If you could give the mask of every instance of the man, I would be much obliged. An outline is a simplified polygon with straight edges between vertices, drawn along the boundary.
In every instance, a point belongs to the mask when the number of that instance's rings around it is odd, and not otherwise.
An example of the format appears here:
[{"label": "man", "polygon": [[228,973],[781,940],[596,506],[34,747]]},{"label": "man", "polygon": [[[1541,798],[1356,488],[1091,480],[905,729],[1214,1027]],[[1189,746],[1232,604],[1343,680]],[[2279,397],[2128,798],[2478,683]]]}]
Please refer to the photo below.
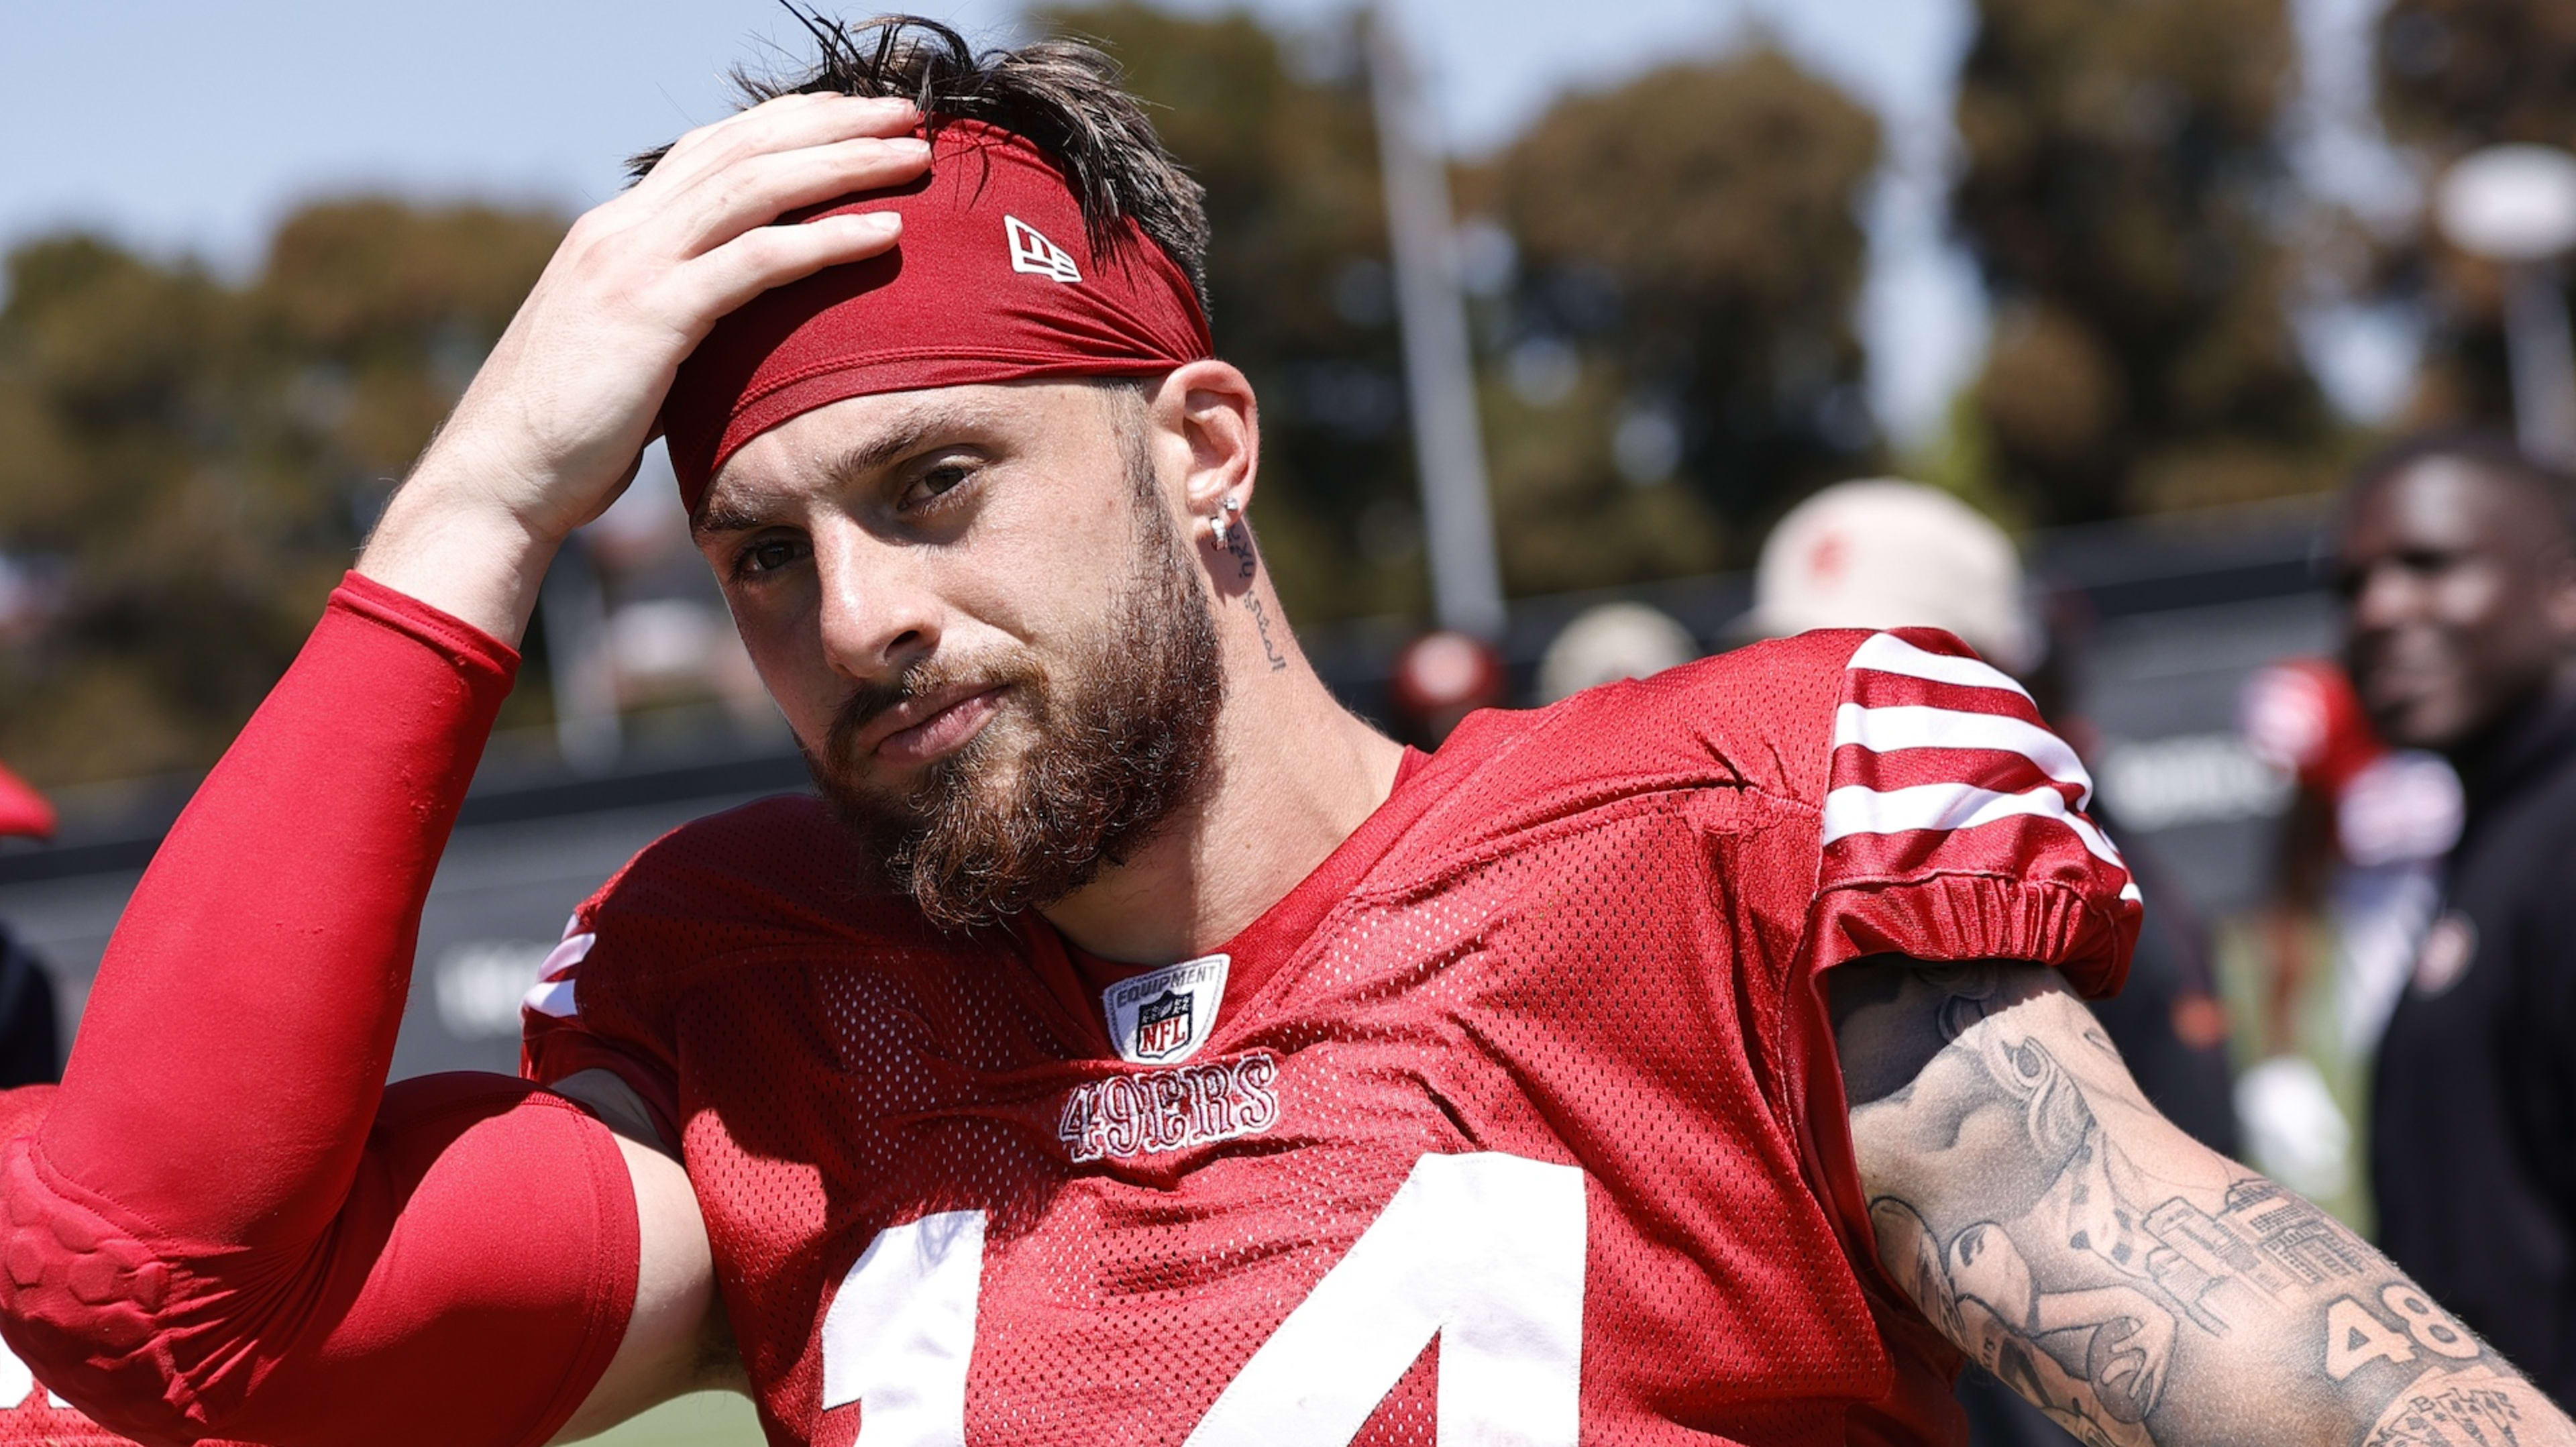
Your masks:
[{"label": "man", "polygon": [[[919,23],[826,38],[818,91],[917,97],[929,112],[830,93],[779,98],[683,139],[630,193],[583,218],[400,495],[302,657],[204,788],[130,905],[45,1127],[0,1151],[0,1323],[64,1395],[141,1439],[532,1443],[589,1429],[693,1383],[742,1381],[775,1442],[992,1444],[1939,1440],[1956,1436],[1946,1379],[1962,1345],[2096,1441],[2576,1439],[2563,1417],[2357,1240],[2153,1116],[2072,995],[2115,986],[2138,910],[2117,854],[2081,816],[2082,773],[2007,682],[1941,634],[1823,633],[1459,728],[1435,759],[1406,753],[1336,706],[1295,649],[1248,527],[1260,432],[1243,375],[1207,354],[1197,194],[1092,53],[1056,45],[985,57]],[[531,1004],[530,1083],[457,1075],[383,1087],[417,913],[550,552],[619,487],[660,416],[700,542],[827,801],[775,799],[678,830],[582,906]]]},{"label": "man", "polygon": [[2346,609],[2348,665],[2364,706],[2391,744],[2440,752],[2457,768],[2467,799],[2462,834],[2445,867],[2445,906],[2429,929],[2379,1045],[2371,1113],[2371,1171],[2382,1239],[2391,1255],[2524,1367],[2561,1404],[2576,1400],[2576,1086],[2567,1050],[2576,1019],[2576,699],[2570,660],[2576,656],[2576,569],[2566,481],[2495,438],[2447,435],[2406,444],[2362,470],[2345,502],[2337,533],[2337,571]]}]

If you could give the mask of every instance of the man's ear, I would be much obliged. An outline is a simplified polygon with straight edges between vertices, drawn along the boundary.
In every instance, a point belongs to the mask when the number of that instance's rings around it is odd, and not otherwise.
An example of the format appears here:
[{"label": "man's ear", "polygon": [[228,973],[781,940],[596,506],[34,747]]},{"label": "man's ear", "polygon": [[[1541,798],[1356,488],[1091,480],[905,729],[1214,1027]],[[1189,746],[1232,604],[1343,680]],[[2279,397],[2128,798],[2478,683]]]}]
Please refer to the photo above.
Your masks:
[{"label": "man's ear", "polygon": [[1257,403],[1250,382],[1239,369],[1220,360],[1191,362],[1165,376],[1150,406],[1156,423],[1158,451],[1170,447],[1184,469],[1183,507],[1194,516],[1214,516],[1230,497],[1240,510],[1250,506],[1257,472],[1259,441]]}]

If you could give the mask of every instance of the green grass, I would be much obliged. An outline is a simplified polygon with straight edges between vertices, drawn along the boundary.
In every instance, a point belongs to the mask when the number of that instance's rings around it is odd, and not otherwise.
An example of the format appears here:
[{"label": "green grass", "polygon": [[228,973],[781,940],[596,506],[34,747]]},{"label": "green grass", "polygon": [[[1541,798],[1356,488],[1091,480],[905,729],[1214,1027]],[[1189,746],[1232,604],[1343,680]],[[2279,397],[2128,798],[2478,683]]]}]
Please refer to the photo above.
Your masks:
[{"label": "green grass", "polygon": [[725,1392],[703,1392],[679,1398],[586,1441],[593,1447],[757,1447],[763,1440],[752,1405],[745,1397]]}]

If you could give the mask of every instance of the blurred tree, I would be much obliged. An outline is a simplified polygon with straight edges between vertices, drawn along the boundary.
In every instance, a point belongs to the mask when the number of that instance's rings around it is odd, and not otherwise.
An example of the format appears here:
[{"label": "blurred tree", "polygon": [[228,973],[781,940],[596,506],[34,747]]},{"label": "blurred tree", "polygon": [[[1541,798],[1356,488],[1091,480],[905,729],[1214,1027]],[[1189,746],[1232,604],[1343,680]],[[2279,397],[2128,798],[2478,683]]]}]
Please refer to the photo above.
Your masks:
[{"label": "blurred tree", "polygon": [[[1504,360],[1486,396],[1500,512],[1518,525],[1504,540],[1509,574],[1523,588],[1566,588],[1705,569],[1724,560],[1722,523],[1758,520],[1820,484],[1868,469],[1877,450],[1861,389],[1863,355],[1851,328],[1867,247],[1856,212],[1878,162],[1879,130],[1869,112],[1766,45],[1718,60],[1665,66],[1611,91],[1565,97],[1471,182],[1517,239],[1522,268],[1499,323]],[[1740,562],[1759,534],[1748,526],[1733,552]]]},{"label": "blurred tree", "polygon": [[224,286],[190,263],[160,264],[85,235],[36,240],[10,254],[0,324],[0,585],[0,653],[0,754],[50,784],[207,764],[289,660],[395,476],[407,466],[537,274],[562,228],[555,217],[468,206],[425,210],[378,199],[311,206],[283,222],[262,271],[245,286]]},{"label": "blurred tree", "polygon": [[2296,58],[2285,0],[1978,0],[1979,30],[1963,69],[1957,115],[1967,160],[1954,195],[1954,213],[1996,301],[1996,327],[1976,411],[2002,487],[2036,521],[2059,522],[2309,490],[2324,484],[2328,417],[2293,339],[2286,307],[2291,262],[2279,234],[2286,184],[2277,133]]},{"label": "blurred tree", "polygon": [[[2430,177],[2472,149],[2507,142],[2533,142],[2576,149],[2576,6],[2512,0],[2391,0],[2378,21],[2375,66],[2382,119],[2392,139],[2412,153],[2419,171]],[[2378,260],[2378,283],[2383,292],[2418,303],[2427,324],[2425,354],[2411,421],[2421,424],[2473,422],[2509,426],[2511,399],[2501,320],[2501,280],[2494,267],[2449,249],[2427,224],[2386,240]]]},{"label": "blurred tree", "polygon": [[1414,484],[1397,332],[1384,257],[1387,251],[1373,124],[1354,34],[1345,26],[1320,29],[1295,48],[1242,12],[1188,19],[1136,3],[1043,7],[1030,17],[1039,28],[1088,40],[1111,52],[1172,150],[1206,186],[1213,233],[1209,278],[1217,351],[1252,378],[1263,405],[1263,483],[1255,514],[1268,560],[1296,617],[1313,619],[1423,610],[1427,597],[1413,516]]},{"label": "blurred tree", "polygon": [[[1865,463],[1871,446],[1850,322],[1865,246],[1853,207],[1875,164],[1877,135],[1868,113],[1767,49],[1718,63],[1667,68],[1609,94],[1568,98],[1499,160],[1461,175],[1461,210],[1498,213],[1465,226],[1466,266],[1489,364],[1483,399],[1506,584],[1514,594],[1598,586],[1708,569],[1722,561],[1720,515],[1753,516]],[[1214,240],[1210,269],[1217,348],[1251,375],[1265,404],[1264,540],[1292,607],[1304,618],[1425,611],[1417,506],[1372,117],[1356,31],[1343,22],[1285,40],[1240,12],[1200,20],[1121,3],[1039,10],[1038,24],[1106,45],[1177,154],[1209,187]]]}]

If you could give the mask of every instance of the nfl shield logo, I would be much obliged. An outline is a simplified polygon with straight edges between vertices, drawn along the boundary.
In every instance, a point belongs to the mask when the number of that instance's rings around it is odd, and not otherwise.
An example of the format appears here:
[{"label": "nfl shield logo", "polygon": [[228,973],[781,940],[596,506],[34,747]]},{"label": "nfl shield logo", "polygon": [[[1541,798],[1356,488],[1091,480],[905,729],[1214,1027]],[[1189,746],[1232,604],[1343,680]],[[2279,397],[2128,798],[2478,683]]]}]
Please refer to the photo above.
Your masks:
[{"label": "nfl shield logo", "polygon": [[1216,954],[1176,964],[1113,983],[1102,991],[1101,1002],[1108,1041],[1122,1059],[1139,1064],[1168,1064],[1189,1059],[1207,1039],[1216,1023],[1229,964],[1228,955]]},{"label": "nfl shield logo", "polygon": [[1144,1002],[1138,1008],[1134,1052],[1137,1059],[1162,1060],[1187,1047],[1192,1041],[1192,997],[1167,988],[1159,996]]}]

